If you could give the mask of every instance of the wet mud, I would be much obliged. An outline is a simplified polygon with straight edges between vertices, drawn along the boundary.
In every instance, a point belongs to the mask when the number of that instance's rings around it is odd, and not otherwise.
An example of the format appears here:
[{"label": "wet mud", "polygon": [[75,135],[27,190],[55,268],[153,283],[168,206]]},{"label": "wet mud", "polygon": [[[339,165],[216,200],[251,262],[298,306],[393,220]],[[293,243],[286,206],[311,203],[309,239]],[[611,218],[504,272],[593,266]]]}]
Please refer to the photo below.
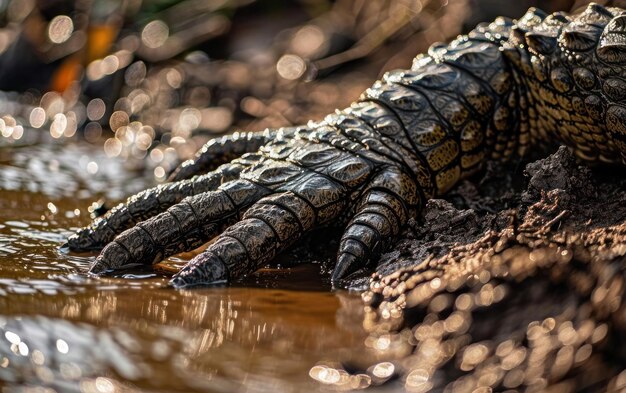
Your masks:
[{"label": "wet mud", "polygon": [[384,256],[363,298],[365,302],[365,329],[385,344],[376,351],[381,359],[394,359],[395,371],[408,391],[458,391],[522,389],[530,391],[613,391],[626,386],[626,352],[623,347],[626,330],[625,274],[626,250],[626,176],[621,168],[589,168],[579,165],[567,149],[561,148],[551,156],[526,164],[492,165],[483,176],[461,184],[444,200],[430,200],[421,221],[416,221],[396,249]]}]

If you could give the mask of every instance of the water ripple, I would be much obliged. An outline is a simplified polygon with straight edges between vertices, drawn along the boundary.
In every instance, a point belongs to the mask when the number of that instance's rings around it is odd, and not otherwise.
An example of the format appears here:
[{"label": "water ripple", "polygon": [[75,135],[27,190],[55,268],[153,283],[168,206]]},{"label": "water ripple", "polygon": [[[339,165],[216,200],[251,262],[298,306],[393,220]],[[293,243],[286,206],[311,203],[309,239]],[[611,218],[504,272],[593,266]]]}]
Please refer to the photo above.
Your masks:
[{"label": "water ripple", "polygon": [[[67,145],[0,147],[3,159],[0,163],[0,384],[12,391],[21,391],[23,386],[44,387],[66,392],[132,391],[129,386],[151,391],[172,392],[204,391],[231,392],[254,386],[262,390],[287,392],[314,391],[320,387],[308,376],[309,368],[324,356],[349,358],[353,347],[363,344],[364,333],[357,329],[346,329],[336,315],[342,295],[319,291],[323,286],[317,265],[310,265],[302,270],[268,270],[251,276],[243,288],[225,287],[176,292],[166,286],[172,269],[143,268],[124,271],[110,277],[91,277],[86,273],[95,253],[77,254],[64,252],[58,248],[73,230],[91,221],[86,207],[99,198],[119,199],[147,186],[145,178],[125,169],[122,159],[107,159],[103,154],[84,144]],[[297,275],[297,282],[319,290],[312,292],[251,288],[260,283],[288,286]],[[182,265],[189,257],[185,255],[172,258],[174,269]],[[95,163],[98,170],[91,175],[86,171],[90,163]]]}]

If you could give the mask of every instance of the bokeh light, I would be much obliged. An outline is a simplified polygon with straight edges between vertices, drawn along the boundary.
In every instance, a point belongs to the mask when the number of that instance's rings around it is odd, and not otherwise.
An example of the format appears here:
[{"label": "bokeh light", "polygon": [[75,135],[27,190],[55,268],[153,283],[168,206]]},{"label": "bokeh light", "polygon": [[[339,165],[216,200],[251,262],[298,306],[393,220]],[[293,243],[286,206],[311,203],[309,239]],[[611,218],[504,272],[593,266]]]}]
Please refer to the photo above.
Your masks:
[{"label": "bokeh light", "polygon": [[155,20],[148,23],[144,28],[141,34],[142,41],[147,47],[152,48],[158,48],[162,46],[167,40],[169,35],[169,29],[168,25],[164,22],[160,20]]},{"label": "bokeh light", "polygon": [[299,78],[303,75],[306,70],[306,64],[304,60],[300,57],[296,55],[288,54],[281,57],[277,63],[276,68],[280,76],[288,80],[294,80]]},{"label": "bokeh light", "polygon": [[122,111],[115,111],[111,116],[109,120],[109,123],[111,130],[116,131],[121,127],[128,125],[129,121],[129,117],[127,113]]},{"label": "bokeh light", "polygon": [[36,107],[31,110],[31,112],[29,118],[30,125],[34,128],[41,128],[45,123],[47,118],[46,113],[44,109],[40,107]]},{"label": "bokeh light", "polygon": [[306,25],[298,30],[292,39],[290,46],[290,50],[294,53],[300,56],[309,58],[314,56],[322,50],[327,43],[327,38],[325,33],[320,27],[313,25]]},{"label": "bokeh light", "polygon": [[65,15],[59,15],[52,19],[48,26],[48,37],[51,42],[56,44],[60,44],[66,42],[71,36],[73,32],[74,28],[73,21],[69,16]]}]

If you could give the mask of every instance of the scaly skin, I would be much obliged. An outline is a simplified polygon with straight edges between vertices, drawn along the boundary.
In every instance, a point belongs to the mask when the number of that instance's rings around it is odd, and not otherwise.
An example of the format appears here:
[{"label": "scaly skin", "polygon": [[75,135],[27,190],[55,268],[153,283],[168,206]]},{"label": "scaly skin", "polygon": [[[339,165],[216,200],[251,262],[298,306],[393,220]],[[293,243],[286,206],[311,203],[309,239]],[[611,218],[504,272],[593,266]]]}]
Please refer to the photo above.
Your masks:
[{"label": "scaly skin", "polygon": [[[172,254],[193,249],[217,236],[216,240],[202,253],[191,260],[170,282],[175,288],[232,280],[255,271],[315,226],[346,225],[333,275],[334,282],[377,261],[380,253],[392,244],[409,218],[419,213],[426,200],[444,193],[459,181],[480,169],[487,159],[506,160],[540,144],[566,144],[584,161],[626,164],[626,81],[626,10],[590,5],[583,13],[571,16],[558,13],[549,16],[534,8],[517,21],[499,18],[446,45],[433,45],[427,55],[417,56],[411,69],[389,72],[362,95],[357,102],[315,124],[270,132],[242,134],[211,141],[191,161],[185,163],[173,174],[172,182],[140,193],[68,239],[70,250],[103,249],[90,270],[96,274],[134,264],[153,264]],[[226,162],[239,153],[241,158]]]}]

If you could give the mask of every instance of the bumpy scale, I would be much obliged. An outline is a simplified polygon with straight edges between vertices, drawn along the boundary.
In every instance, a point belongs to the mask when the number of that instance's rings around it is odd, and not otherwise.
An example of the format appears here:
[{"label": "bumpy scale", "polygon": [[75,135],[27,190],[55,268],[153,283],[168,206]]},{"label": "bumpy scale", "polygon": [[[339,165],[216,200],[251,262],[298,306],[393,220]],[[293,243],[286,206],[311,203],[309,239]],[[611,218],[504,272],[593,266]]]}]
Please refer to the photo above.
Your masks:
[{"label": "bumpy scale", "polygon": [[345,225],[332,280],[338,280],[377,261],[380,254],[391,245],[411,216],[417,215],[427,199],[443,194],[463,178],[479,170],[487,159],[506,160],[540,144],[566,144],[584,161],[626,164],[626,11],[592,4],[580,15],[548,14],[532,8],[518,21],[498,17],[493,23],[480,25],[467,36],[461,36],[448,45],[438,44],[416,58],[410,70],[390,71],[348,108],[305,126],[254,133],[240,133],[210,141],[193,159],[182,164],[167,183],[135,195],[68,239],[70,250],[103,249],[90,270],[95,274],[136,264],[153,264],[172,254],[190,250],[216,237],[214,242],[173,277],[171,283],[175,288],[233,280],[258,269],[312,228],[327,225]]}]

